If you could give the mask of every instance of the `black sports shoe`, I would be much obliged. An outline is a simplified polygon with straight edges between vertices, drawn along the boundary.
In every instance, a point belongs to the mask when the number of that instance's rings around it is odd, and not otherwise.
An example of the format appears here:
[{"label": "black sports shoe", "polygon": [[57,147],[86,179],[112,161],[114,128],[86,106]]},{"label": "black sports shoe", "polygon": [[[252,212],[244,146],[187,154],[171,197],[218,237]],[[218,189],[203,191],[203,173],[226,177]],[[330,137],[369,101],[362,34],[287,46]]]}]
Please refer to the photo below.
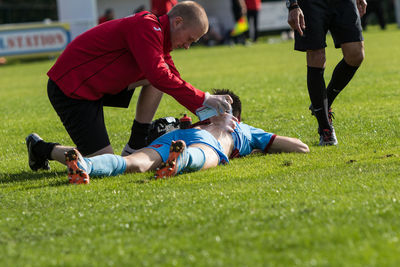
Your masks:
[{"label": "black sports shoe", "polygon": [[38,156],[34,151],[33,148],[39,141],[43,141],[43,139],[35,133],[32,133],[26,137],[26,143],[28,151],[29,165],[30,168],[34,171],[36,171],[40,169],[49,170],[50,170],[49,162],[46,158]]},{"label": "black sports shoe", "polygon": [[[320,136],[320,140],[319,144],[320,146],[331,145],[337,145],[338,143],[337,139],[333,125],[334,113],[330,107],[328,111],[328,116],[329,124],[332,130],[328,129],[318,129],[318,132]],[[315,116],[315,113],[312,104],[309,107],[310,112],[311,110],[311,115]]]},{"label": "black sports shoe", "polygon": [[320,128],[318,131],[320,135],[320,139],[319,146],[335,145],[339,144],[338,143],[334,129],[333,127],[332,130],[328,129],[324,129],[320,130]]}]

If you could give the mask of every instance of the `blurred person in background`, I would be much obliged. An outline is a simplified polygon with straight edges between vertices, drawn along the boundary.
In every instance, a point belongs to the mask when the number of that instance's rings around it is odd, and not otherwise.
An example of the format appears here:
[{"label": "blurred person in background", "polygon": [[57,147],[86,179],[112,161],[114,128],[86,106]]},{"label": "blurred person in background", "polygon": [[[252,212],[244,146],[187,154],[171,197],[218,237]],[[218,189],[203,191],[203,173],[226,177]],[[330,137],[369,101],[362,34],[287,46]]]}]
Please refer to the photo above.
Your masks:
[{"label": "blurred person in background", "polygon": [[242,0],[232,0],[232,11],[234,19],[235,28],[232,30],[231,35],[233,42],[237,44],[241,44],[245,45],[246,43],[246,34],[248,29],[248,25],[245,27],[247,27],[246,31],[242,32],[241,30],[237,31],[238,25],[243,23],[244,21],[247,25],[247,20],[246,13],[247,15],[246,3]]},{"label": "blurred person in background", "polygon": [[133,10],[132,14],[138,13],[146,10],[145,6],[143,5],[138,6],[136,9]]},{"label": "blurred person in background", "polygon": [[207,33],[200,39],[200,43],[205,44],[203,45],[211,46],[223,44],[224,40],[224,36],[221,33],[221,27],[217,17],[210,16],[208,17],[209,21],[209,29]]},{"label": "blurred person in background", "polygon": [[98,24],[102,24],[103,23],[114,19],[114,10],[110,8],[108,8],[108,10],[107,8],[105,12],[98,20]]},{"label": "blurred person in background", "polygon": [[245,3],[246,3],[247,11],[247,16],[250,29],[249,30],[249,36],[251,32],[252,34],[253,32],[252,41],[256,43],[258,36],[258,18],[259,12],[261,8],[261,0],[246,0]]},{"label": "blurred person in background", "polygon": [[373,13],[375,14],[378,20],[381,29],[384,30],[386,27],[385,12],[384,14],[383,0],[369,0],[365,15],[362,18],[362,26],[365,31],[367,28],[368,21],[368,17]]}]

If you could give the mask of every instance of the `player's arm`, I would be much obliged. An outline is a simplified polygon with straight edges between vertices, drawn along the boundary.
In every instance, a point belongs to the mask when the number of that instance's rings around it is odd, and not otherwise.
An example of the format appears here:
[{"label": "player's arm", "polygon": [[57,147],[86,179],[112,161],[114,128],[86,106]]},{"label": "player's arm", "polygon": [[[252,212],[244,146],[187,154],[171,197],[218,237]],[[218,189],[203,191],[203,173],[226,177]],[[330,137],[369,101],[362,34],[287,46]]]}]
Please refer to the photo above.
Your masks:
[{"label": "player's arm", "polygon": [[286,153],[293,152],[304,153],[308,153],[309,151],[309,147],[304,143],[300,140],[296,138],[287,137],[283,136],[275,136],[275,137],[268,150],[266,153]]},{"label": "player's arm", "polygon": [[288,153],[293,152],[304,153],[308,153],[310,148],[300,140],[296,138],[281,136],[265,132],[264,130],[247,125],[249,129],[251,136],[251,142],[253,149],[259,149],[266,153]]},{"label": "player's arm", "polygon": [[298,4],[297,0],[286,0],[286,4],[289,11],[288,18],[288,23],[292,29],[296,31],[302,36],[303,36],[303,31],[306,27],[304,17],[304,15],[301,9]]}]

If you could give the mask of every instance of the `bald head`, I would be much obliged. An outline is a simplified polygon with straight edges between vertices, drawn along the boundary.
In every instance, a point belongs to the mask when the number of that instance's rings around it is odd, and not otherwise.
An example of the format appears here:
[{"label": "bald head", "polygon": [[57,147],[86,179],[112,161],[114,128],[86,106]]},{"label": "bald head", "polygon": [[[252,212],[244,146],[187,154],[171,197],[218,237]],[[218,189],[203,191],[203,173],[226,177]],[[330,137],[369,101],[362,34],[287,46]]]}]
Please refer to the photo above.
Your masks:
[{"label": "bald head", "polygon": [[203,7],[199,4],[193,1],[184,1],[175,5],[168,13],[170,20],[174,20],[175,18],[179,17],[183,19],[183,23],[185,27],[196,27],[200,30],[205,34],[208,30],[209,25],[207,15]]},{"label": "bald head", "polygon": [[208,19],[204,9],[197,3],[192,1],[185,1],[179,3],[172,8],[168,13],[170,24],[171,45],[172,49],[181,48],[188,49],[193,42],[197,42],[208,30]]}]

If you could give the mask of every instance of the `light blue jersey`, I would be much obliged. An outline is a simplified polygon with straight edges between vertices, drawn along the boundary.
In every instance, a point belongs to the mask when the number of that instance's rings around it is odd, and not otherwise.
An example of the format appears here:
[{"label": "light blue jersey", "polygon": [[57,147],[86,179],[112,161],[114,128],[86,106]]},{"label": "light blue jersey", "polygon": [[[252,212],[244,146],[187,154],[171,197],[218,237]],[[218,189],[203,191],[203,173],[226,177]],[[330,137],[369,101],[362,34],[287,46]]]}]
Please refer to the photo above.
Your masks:
[{"label": "light blue jersey", "polygon": [[253,127],[244,123],[238,123],[232,135],[234,142],[234,148],[232,153],[230,157],[231,158],[239,157],[248,155],[255,149],[260,149],[266,153],[276,136],[276,134],[268,133],[261,129]]},{"label": "light blue jersey", "polygon": [[[221,145],[214,136],[207,131],[194,128],[190,129],[176,130],[163,135],[152,142],[148,147],[157,151],[164,162],[168,159],[169,151],[172,141],[181,140],[185,141],[186,145],[189,146],[195,143],[202,143],[207,145],[214,149],[220,158],[219,164],[224,164],[229,162],[229,160]],[[234,142],[234,148],[230,158],[245,156],[251,153],[253,149],[260,149],[266,152],[272,143],[275,137],[274,134],[265,132],[261,129],[250,126],[244,123],[237,123],[236,127],[232,135]]]}]

